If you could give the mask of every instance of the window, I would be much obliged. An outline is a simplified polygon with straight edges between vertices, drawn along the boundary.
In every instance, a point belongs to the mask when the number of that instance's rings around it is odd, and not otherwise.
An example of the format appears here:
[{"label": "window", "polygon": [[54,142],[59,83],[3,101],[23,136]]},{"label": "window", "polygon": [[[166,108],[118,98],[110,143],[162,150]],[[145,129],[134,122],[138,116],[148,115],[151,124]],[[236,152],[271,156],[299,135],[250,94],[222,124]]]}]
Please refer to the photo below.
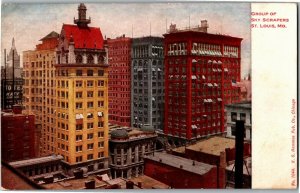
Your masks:
[{"label": "window", "polygon": [[89,64],[93,64],[94,63],[94,59],[92,55],[88,55],[87,60],[88,65]]},{"label": "window", "polygon": [[98,86],[101,87],[99,86],[103,87],[104,85],[104,81],[102,80],[98,80]]},{"label": "window", "polygon": [[231,122],[235,122],[237,119],[237,113],[235,112],[231,112]]},{"label": "window", "polygon": [[104,70],[98,70],[98,76],[104,76]]},{"label": "window", "polygon": [[104,107],[104,101],[98,101],[98,107]]},{"label": "window", "polygon": [[87,76],[93,76],[93,70],[88,70],[87,72]]},{"label": "window", "polygon": [[104,123],[103,125],[103,121],[99,121],[101,122],[98,122],[98,128],[103,127]]},{"label": "window", "polygon": [[89,160],[93,159],[93,154],[88,154],[87,156],[87,160]]},{"label": "window", "polygon": [[88,87],[92,87],[93,85],[93,81],[87,81],[87,85]]},{"label": "window", "polygon": [[93,114],[92,113],[88,113],[87,116],[87,118],[93,118]]},{"label": "window", "polygon": [[240,113],[240,120],[246,122],[246,114],[244,113]]},{"label": "window", "polygon": [[92,142],[91,144],[87,144],[87,149],[91,150],[92,148],[93,150],[93,145],[94,145]]},{"label": "window", "polygon": [[88,135],[87,133],[87,139],[93,139],[93,133],[89,133]]},{"label": "window", "polygon": [[76,76],[82,76],[82,70],[76,70]]},{"label": "window", "polygon": [[82,139],[82,135],[76,135],[76,141],[81,141]]},{"label": "window", "polygon": [[82,98],[82,92],[76,92],[76,98]]},{"label": "window", "polygon": [[82,151],[82,145],[78,145],[80,146],[76,146],[76,152],[78,152]]},{"label": "window", "polygon": [[77,55],[76,58],[76,63],[82,63],[82,59],[83,60],[81,55]]},{"label": "window", "polygon": [[76,103],[76,109],[82,109],[82,103]]},{"label": "window", "polygon": [[82,81],[76,81],[76,87],[82,87]]},{"label": "window", "polygon": [[83,125],[81,124],[76,124],[76,130],[82,130],[83,129]]},{"label": "window", "polygon": [[93,106],[93,102],[87,102],[87,106],[88,108],[92,108]]},{"label": "window", "polygon": [[104,132],[98,132],[98,136],[99,138],[103,138],[104,136]]},{"label": "window", "polygon": [[87,129],[92,129],[93,127],[93,123],[87,123]]},{"label": "window", "polygon": [[[99,152],[98,154],[98,158],[100,158],[104,157],[104,152]],[[100,165],[100,164],[99,163],[99,165]]]},{"label": "window", "polygon": [[76,156],[76,162],[82,162],[82,156],[78,156],[77,158]]},{"label": "window", "polygon": [[98,97],[103,97],[104,95],[104,91],[98,91]]},{"label": "window", "polygon": [[100,148],[104,147],[104,142],[98,142],[98,147]]},{"label": "window", "polygon": [[93,97],[93,91],[88,91],[87,93],[87,97]]}]

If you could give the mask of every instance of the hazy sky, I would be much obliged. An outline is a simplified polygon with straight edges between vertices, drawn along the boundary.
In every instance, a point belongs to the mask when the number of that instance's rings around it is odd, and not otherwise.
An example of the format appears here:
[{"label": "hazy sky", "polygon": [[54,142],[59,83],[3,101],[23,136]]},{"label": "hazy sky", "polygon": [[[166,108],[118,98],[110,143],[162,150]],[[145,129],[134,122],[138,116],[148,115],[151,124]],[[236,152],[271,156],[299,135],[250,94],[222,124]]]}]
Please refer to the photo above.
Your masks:
[{"label": "hazy sky", "polygon": [[[199,25],[201,20],[207,19],[209,26],[208,33],[220,33],[243,38],[242,45],[242,78],[250,71],[250,3],[137,3],[118,3],[112,4],[108,3],[96,4],[85,3],[87,10],[87,15],[92,20],[90,26],[100,27],[103,36],[114,38],[123,34],[130,37],[132,36],[132,25],[133,27],[133,37],[150,36],[150,22],[151,24],[151,36],[162,36],[166,31],[166,20],[169,28],[171,22],[176,24],[178,28],[189,27],[189,16],[191,26]],[[10,50],[12,38],[14,37],[16,46],[19,53],[28,50],[34,49],[39,40],[48,34],[52,31],[60,32],[63,23],[68,24],[73,24],[73,18],[78,16],[77,9],[79,4],[32,4],[3,4],[1,16],[2,34],[2,54],[4,48]]]}]

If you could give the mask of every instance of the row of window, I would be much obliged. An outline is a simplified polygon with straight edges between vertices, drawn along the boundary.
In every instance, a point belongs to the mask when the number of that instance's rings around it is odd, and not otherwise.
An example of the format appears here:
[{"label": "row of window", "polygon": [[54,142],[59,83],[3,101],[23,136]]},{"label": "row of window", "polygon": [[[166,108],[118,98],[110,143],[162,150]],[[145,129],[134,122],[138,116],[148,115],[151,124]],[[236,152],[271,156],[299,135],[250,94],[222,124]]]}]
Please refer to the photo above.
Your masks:
[{"label": "row of window", "polygon": [[[82,109],[83,107],[83,103],[81,102],[76,102],[75,107],[76,105],[76,109]],[[90,101],[88,101],[86,106],[88,107],[86,108],[93,108],[94,106],[94,102]],[[98,101],[98,106],[96,107],[103,108],[104,106],[104,101]],[[64,104],[64,102],[60,102],[63,104]],[[64,107],[62,106],[61,106],[62,108]],[[66,104],[68,104],[67,102]],[[59,108],[59,105],[58,106]]]},{"label": "row of window", "polygon": [[[87,150],[93,150],[94,146],[94,143],[91,143],[87,144]],[[81,152],[83,149],[83,145],[80,145],[76,146],[76,152]],[[104,142],[98,142],[98,148],[103,148],[104,146]]]},{"label": "row of window", "polygon": [[[79,131],[84,129],[83,124],[76,124],[76,130]],[[97,125],[98,128],[102,128],[104,126],[104,122],[103,121],[99,121],[98,120]],[[86,128],[89,129],[93,129],[94,127],[94,123],[87,123]],[[99,132],[98,135],[100,135]]]},{"label": "row of window", "polygon": [[[78,162],[82,162],[83,160],[82,156],[77,156],[76,159],[77,164]],[[93,154],[88,154],[87,156],[87,160],[91,160],[94,159],[93,156]],[[98,158],[103,158],[104,156],[104,152],[98,152]]]}]

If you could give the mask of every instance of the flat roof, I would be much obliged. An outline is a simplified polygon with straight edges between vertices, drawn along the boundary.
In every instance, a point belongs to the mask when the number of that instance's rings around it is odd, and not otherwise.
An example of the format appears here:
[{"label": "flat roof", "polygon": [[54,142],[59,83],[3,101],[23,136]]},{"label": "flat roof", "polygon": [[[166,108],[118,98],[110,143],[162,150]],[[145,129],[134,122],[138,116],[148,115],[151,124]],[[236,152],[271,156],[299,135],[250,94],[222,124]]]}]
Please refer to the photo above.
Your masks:
[{"label": "flat roof", "polygon": [[63,159],[64,158],[60,155],[53,155],[49,156],[37,158],[30,159],[17,161],[13,162],[11,162],[8,164],[16,168],[21,167],[37,164],[49,162],[54,161],[58,161]]},{"label": "flat roof", "polygon": [[[181,157],[170,154],[159,152],[155,152],[154,155],[149,156],[145,156],[145,159],[147,159],[159,162],[160,162],[161,159],[161,163],[177,168],[193,173],[199,174],[202,175],[206,173],[211,170],[215,166],[200,162],[199,162]],[[179,167],[182,166],[182,168]],[[194,165],[193,163],[194,161]]]},{"label": "flat roof", "polygon": [[137,185],[140,181],[142,183],[142,187],[140,188],[145,189],[168,189],[169,187],[169,186],[148,176],[144,175],[139,176],[134,178],[131,178],[130,181],[135,182],[133,183]]},{"label": "flat roof", "polygon": [[250,101],[246,101],[248,102],[243,102],[230,104],[224,105],[227,107],[238,108],[242,108],[251,109],[252,105]]},{"label": "flat roof", "polygon": [[205,153],[219,156],[221,152],[225,151],[226,148],[231,148],[231,149],[235,147],[235,139],[228,138],[216,136],[213,137],[206,140],[200,141],[193,145],[191,145],[185,148],[191,150]]},{"label": "flat roof", "polygon": [[181,153],[185,153],[185,148],[187,147],[183,146],[180,146],[182,147],[178,147],[171,150],[174,152]]}]

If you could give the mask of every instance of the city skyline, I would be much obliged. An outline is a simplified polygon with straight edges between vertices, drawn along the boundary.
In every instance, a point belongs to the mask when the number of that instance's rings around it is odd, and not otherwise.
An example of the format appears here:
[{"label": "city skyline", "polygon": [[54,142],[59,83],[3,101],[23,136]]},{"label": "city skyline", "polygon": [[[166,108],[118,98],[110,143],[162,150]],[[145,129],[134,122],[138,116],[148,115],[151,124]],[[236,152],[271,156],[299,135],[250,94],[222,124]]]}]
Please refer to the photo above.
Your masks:
[{"label": "city skyline", "polygon": [[[94,4],[86,3],[87,9],[87,17],[91,17],[91,26],[99,26],[105,38],[114,38],[124,34],[129,37],[136,37],[151,36],[162,36],[171,23],[176,24],[178,28],[182,28],[199,25],[201,20],[208,20],[209,27],[207,33],[219,33],[243,38],[242,45],[242,65],[241,78],[247,76],[250,72],[251,67],[250,60],[250,4],[248,3],[131,3],[127,4],[121,3],[100,3]],[[12,39],[14,36],[16,46],[21,53],[26,50],[33,50],[38,42],[36,37],[41,38],[53,31],[60,33],[62,24],[73,24],[73,17],[77,18],[77,4],[2,4],[2,50],[10,48]]]}]

